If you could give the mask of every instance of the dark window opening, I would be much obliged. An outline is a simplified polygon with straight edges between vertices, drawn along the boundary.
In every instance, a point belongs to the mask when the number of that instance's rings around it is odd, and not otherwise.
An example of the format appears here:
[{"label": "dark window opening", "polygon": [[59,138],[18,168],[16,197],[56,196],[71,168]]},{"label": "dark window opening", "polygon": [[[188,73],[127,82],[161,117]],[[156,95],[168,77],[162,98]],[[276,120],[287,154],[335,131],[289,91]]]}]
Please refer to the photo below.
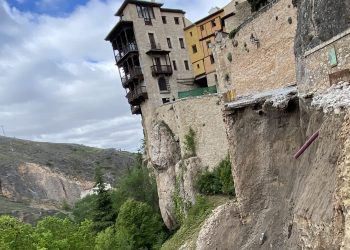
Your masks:
[{"label": "dark window opening", "polygon": [[214,74],[215,83],[217,84],[218,82],[218,78],[217,74]]},{"label": "dark window opening", "polygon": [[169,91],[168,85],[166,80],[165,77],[161,76],[160,78],[159,76],[158,82],[159,90],[162,92]]},{"label": "dark window opening", "polygon": [[196,45],[192,45],[192,49],[193,53],[197,53],[197,49]]},{"label": "dark window opening", "polygon": [[211,41],[207,41],[206,44],[207,42],[207,48],[211,48]]},{"label": "dark window opening", "polygon": [[190,34],[191,38],[193,35],[191,31]]},{"label": "dark window opening", "polygon": [[200,67],[200,65],[198,63],[197,66],[198,70]]},{"label": "dark window opening", "polygon": [[144,18],[144,21],[146,25],[152,25],[152,23],[151,19],[155,19],[155,17],[154,12],[152,7],[146,6],[136,5],[138,16],[140,18]]},{"label": "dark window opening", "polygon": [[179,17],[174,17],[174,20],[175,24],[179,25]]},{"label": "dark window opening", "polygon": [[214,56],[212,55],[210,55],[210,60],[211,64],[214,64],[215,63]]},{"label": "dark window opening", "polygon": [[211,23],[212,27],[215,27],[216,25],[216,24],[215,20],[212,20]]},{"label": "dark window opening", "polygon": [[170,98],[162,98],[162,100],[163,104],[168,103],[170,102]]},{"label": "dark window opening", "polygon": [[180,47],[183,49],[185,48],[184,42],[183,38],[179,38]]},{"label": "dark window opening", "polygon": [[163,24],[167,24],[167,21],[166,16],[162,16],[162,20]]},{"label": "dark window opening", "polygon": [[189,70],[189,64],[187,60],[184,61],[185,69],[188,70]]},{"label": "dark window opening", "polygon": [[148,33],[149,39],[151,46],[151,48],[156,48],[156,43],[155,38],[153,33]]},{"label": "dark window opening", "polygon": [[168,38],[167,39],[168,48],[172,48],[171,40],[172,39]]},{"label": "dark window opening", "polygon": [[202,24],[200,27],[201,31],[205,30],[204,29],[204,26]]},{"label": "dark window opening", "polygon": [[173,60],[173,69],[176,70],[177,70],[177,67],[176,62],[177,61]]}]

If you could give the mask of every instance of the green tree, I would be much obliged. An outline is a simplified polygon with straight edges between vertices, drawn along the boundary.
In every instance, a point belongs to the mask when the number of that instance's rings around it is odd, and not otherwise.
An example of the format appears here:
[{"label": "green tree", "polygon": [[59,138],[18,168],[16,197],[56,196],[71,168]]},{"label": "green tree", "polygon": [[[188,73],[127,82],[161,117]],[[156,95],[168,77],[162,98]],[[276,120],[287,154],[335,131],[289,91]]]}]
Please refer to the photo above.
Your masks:
[{"label": "green tree", "polygon": [[109,227],[102,231],[97,234],[95,242],[95,250],[112,250],[117,249],[116,246],[115,234],[114,225],[113,227]]},{"label": "green tree", "polygon": [[74,221],[78,223],[79,223],[87,219],[87,220],[91,220],[93,219],[94,207],[97,197],[96,193],[85,197],[77,202],[74,207],[72,213],[74,217]]},{"label": "green tree", "polygon": [[128,199],[121,207],[118,216],[116,224],[116,235],[117,245],[122,245],[127,248],[136,249],[150,249],[159,248],[165,238],[165,233],[162,221],[158,213],[154,212],[151,206],[145,203],[136,201],[133,199]]},{"label": "green tree", "polygon": [[92,230],[92,221],[85,221],[80,224],[76,224],[68,219],[62,219],[55,217],[51,217],[49,216],[38,222],[38,223],[33,234],[34,241],[35,241],[34,245],[36,249],[55,250],[88,250],[94,248],[94,238]]},{"label": "green tree", "polygon": [[17,219],[9,216],[0,216],[0,250],[18,250],[29,249],[27,250],[35,249],[33,246],[33,240],[32,236],[33,228],[28,224],[21,222]]},{"label": "green tree", "polygon": [[97,196],[94,205],[93,216],[93,227],[95,232],[99,232],[115,224],[116,217],[116,213],[114,212],[113,205],[110,193],[106,190],[102,172],[101,168],[97,167],[95,173],[95,187],[97,187]]}]

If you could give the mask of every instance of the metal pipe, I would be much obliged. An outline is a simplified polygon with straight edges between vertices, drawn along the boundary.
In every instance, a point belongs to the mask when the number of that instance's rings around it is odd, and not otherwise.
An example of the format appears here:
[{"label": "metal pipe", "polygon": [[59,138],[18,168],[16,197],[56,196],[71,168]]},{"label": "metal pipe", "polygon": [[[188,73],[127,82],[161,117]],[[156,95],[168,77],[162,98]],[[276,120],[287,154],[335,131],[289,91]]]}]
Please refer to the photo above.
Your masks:
[{"label": "metal pipe", "polygon": [[317,137],[318,139],[319,133],[319,131],[318,131],[314,133],[306,142],[298,151],[294,156],[295,159],[298,159],[310,145],[314,142]]}]

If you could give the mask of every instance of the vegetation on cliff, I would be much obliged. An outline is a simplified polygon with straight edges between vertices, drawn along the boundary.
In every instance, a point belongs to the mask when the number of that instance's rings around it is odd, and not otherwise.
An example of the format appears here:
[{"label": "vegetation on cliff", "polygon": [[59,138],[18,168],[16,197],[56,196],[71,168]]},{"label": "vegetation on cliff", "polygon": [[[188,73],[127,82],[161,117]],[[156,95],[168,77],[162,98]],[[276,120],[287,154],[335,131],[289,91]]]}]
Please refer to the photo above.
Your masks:
[{"label": "vegetation on cliff", "polygon": [[72,213],[72,218],[59,218],[50,216],[40,220],[36,226],[32,226],[9,216],[0,217],[0,250],[25,249],[65,249],[84,250],[95,249],[99,250],[128,249],[159,249],[168,235],[160,215],[155,180],[142,162],[141,154],[139,154],[134,167],[130,169],[127,174],[119,178],[114,189],[110,191],[105,190],[102,173],[98,170],[95,177],[98,190],[97,194],[86,197],[77,203]]}]

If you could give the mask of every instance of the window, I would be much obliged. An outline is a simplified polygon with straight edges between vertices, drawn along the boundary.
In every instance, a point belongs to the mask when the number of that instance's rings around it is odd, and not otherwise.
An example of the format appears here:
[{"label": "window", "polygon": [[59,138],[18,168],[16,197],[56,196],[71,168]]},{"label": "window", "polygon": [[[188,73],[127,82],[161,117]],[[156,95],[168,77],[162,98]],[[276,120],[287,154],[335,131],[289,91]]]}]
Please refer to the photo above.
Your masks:
[{"label": "window", "polygon": [[185,69],[188,70],[189,70],[189,64],[187,60],[184,61]]},{"label": "window", "polygon": [[204,29],[204,26],[202,24],[200,27],[201,31],[205,30]]},{"label": "window", "polygon": [[166,77],[161,76],[160,78],[159,76],[158,82],[159,90],[162,92],[169,91],[167,82],[165,78]]},{"label": "window", "polygon": [[200,67],[200,65],[198,63],[197,66],[198,70]]},{"label": "window", "polygon": [[152,25],[152,23],[151,19],[154,19],[155,17],[154,12],[152,7],[146,6],[136,5],[138,16],[140,18],[144,18],[144,21],[146,25]]},{"label": "window", "polygon": [[177,68],[176,61],[174,59],[173,61],[173,68],[176,72]]},{"label": "window", "polygon": [[167,21],[166,16],[162,16],[162,20],[163,24],[167,24]]},{"label": "window", "polygon": [[211,41],[207,41],[206,44],[207,42],[207,48],[211,48]]},{"label": "window", "polygon": [[179,17],[174,17],[174,20],[175,24],[179,25]]},{"label": "window", "polygon": [[210,60],[211,64],[214,64],[215,63],[214,56],[212,55],[210,55]]},{"label": "window", "polygon": [[211,24],[213,28],[214,26],[215,28],[216,24],[215,20],[211,20]]},{"label": "window", "polygon": [[197,49],[196,45],[192,45],[192,49],[193,53],[197,53]]},{"label": "window", "polygon": [[191,31],[190,34],[191,38],[193,35]]},{"label": "window", "polygon": [[171,40],[172,39],[168,38],[167,39],[168,48],[172,48]]},{"label": "window", "polygon": [[151,46],[152,50],[154,48],[156,48],[156,44],[154,34],[152,33],[148,33],[149,39]]},{"label": "window", "polygon": [[214,74],[215,81],[216,85],[218,82],[218,78],[217,74]]},{"label": "window", "polygon": [[163,104],[168,103],[170,102],[170,98],[162,98],[162,100]]},{"label": "window", "polygon": [[184,42],[183,38],[179,38],[180,47],[183,49],[185,48]]}]

